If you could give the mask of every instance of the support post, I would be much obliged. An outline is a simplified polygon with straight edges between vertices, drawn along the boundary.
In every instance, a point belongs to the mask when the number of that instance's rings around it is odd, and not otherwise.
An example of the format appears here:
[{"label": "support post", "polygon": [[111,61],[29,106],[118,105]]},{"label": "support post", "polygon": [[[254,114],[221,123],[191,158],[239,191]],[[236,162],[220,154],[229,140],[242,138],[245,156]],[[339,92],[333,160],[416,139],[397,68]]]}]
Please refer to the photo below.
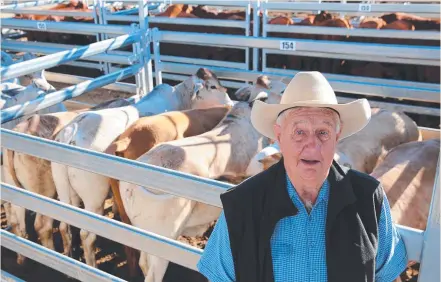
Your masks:
[{"label": "support post", "polygon": [[152,33],[153,45],[154,51],[155,71],[155,76],[156,86],[162,84],[162,64],[160,58],[160,42],[158,37],[159,29],[157,28],[153,28]]},{"label": "support post", "polygon": [[[96,12],[98,15],[99,24],[107,25],[107,20],[105,14],[106,13],[105,8],[105,2],[102,0],[98,0],[98,7],[94,10],[98,10]],[[103,62],[102,64],[103,66],[103,70],[104,74],[109,74],[111,69],[111,65],[107,62]],[[99,33],[101,40],[107,40],[108,38],[107,34],[103,33]],[[93,0],[95,1],[97,0]]]},{"label": "support post", "polygon": [[143,78],[146,83],[146,88],[143,95],[146,95],[153,90],[152,64],[150,45],[151,40],[150,39],[151,37],[149,32],[148,15],[148,0],[138,0],[139,16],[139,21],[141,33],[141,52],[143,60],[143,67],[141,73],[141,75],[145,77]]},{"label": "support post", "polygon": [[[245,32],[245,36],[250,36],[251,31],[250,33],[251,14],[251,5],[252,4],[248,3],[245,8],[246,17],[245,19],[246,25]],[[250,52],[251,48],[247,47],[245,49],[245,61],[246,69],[249,70],[250,70]]]},{"label": "support post", "polygon": [[[257,0],[257,1],[253,3],[253,36],[255,37],[259,37],[260,35],[260,15],[259,17],[260,9],[260,0]],[[259,48],[253,48],[253,71],[258,71],[259,65]]]},{"label": "support post", "polygon": [[420,271],[418,278],[418,282],[440,281],[440,168],[439,159],[438,157],[437,167],[432,196],[429,214],[427,222],[426,229],[424,233],[424,237]]}]

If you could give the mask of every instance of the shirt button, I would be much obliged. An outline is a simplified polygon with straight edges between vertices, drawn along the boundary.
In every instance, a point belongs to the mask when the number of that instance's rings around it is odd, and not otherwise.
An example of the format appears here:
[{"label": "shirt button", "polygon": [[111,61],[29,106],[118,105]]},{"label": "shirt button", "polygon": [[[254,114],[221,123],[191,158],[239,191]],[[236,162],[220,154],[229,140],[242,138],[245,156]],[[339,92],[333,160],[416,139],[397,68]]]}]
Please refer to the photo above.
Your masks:
[{"label": "shirt button", "polygon": [[314,248],[315,245],[314,242],[310,242],[310,247],[313,248]]}]

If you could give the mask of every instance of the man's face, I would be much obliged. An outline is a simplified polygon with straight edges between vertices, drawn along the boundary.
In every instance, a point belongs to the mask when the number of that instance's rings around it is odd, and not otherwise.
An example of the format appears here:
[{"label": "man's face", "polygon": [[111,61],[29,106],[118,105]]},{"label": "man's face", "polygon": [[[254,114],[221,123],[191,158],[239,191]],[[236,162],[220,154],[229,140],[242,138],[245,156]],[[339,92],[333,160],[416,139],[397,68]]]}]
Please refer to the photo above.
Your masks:
[{"label": "man's face", "polygon": [[282,121],[280,125],[274,125],[274,131],[282,152],[287,169],[306,184],[316,185],[323,182],[327,176],[333,159],[340,133],[336,132],[338,115],[330,109],[310,108],[296,108],[290,110]]}]

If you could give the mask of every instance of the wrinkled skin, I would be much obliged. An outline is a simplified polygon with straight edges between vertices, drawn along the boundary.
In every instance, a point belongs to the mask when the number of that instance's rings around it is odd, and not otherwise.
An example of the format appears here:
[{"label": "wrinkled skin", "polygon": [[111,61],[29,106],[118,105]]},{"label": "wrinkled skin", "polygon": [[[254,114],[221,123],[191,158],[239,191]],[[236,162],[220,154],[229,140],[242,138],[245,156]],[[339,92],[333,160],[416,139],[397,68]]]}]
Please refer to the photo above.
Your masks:
[{"label": "wrinkled skin", "polygon": [[289,110],[280,125],[274,124],[274,131],[282,153],[284,157],[284,163],[287,173],[297,192],[302,200],[305,204],[314,204],[321,186],[327,176],[332,163],[338,140],[340,133],[336,133],[337,121],[332,110],[315,108],[301,108]]}]

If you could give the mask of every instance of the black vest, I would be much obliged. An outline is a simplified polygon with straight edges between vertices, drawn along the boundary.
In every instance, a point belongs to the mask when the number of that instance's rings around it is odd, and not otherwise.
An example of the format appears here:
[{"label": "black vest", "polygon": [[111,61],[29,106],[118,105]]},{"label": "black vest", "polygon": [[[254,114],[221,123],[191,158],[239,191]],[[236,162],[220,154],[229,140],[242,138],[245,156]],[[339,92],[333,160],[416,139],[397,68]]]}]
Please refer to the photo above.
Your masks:
[{"label": "black vest", "polygon": [[[383,189],[379,182],[368,175],[341,167],[334,161],[329,172],[328,179],[330,186],[326,225],[326,257],[328,282],[370,282],[375,280],[375,260],[378,244],[378,225],[383,199]],[[265,171],[250,178],[222,194],[221,199],[227,223],[236,277],[236,282],[269,282],[274,281],[270,239],[278,221],[285,217],[296,215],[298,211],[289,196],[286,187],[286,175],[283,159]]]}]

